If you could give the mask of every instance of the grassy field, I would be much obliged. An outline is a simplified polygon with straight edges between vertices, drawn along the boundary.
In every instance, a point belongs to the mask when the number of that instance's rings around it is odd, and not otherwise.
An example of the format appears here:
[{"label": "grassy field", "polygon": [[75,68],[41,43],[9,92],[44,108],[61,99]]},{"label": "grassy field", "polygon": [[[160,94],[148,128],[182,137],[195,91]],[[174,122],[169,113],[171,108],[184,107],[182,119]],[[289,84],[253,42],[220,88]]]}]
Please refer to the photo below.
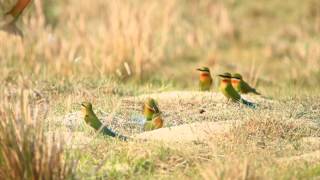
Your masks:
[{"label": "grassy field", "polygon": [[[320,0],[291,1],[209,0],[97,0],[93,1],[79,0],[58,1],[52,0],[34,0],[17,22],[25,34],[23,39],[0,32],[0,144],[0,179],[208,179],[320,179]],[[142,103],[148,95],[157,99],[164,114],[165,126],[171,128],[188,124],[206,122],[222,124],[232,122],[227,132],[221,133],[208,130],[205,140],[179,141],[135,140],[126,142],[105,138],[97,134],[83,122],[79,112],[81,101],[91,101],[99,117],[119,132],[129,136],[138,134],[141,130],[129,124],[131,118],[140,114]],[[250,96],[245,97],[259,104],[259,108],[255,110],[227,103],[217,91],[218,81],[215,75],[226,71],[242,73],[247,81],[262,93],[264,97]],[[209,94],[198,92],[198,73],[195,69],[201,66],[209,66],[214,77],[214,86]],[[5,13],[16,1],[0,0],[0,14]]]}]

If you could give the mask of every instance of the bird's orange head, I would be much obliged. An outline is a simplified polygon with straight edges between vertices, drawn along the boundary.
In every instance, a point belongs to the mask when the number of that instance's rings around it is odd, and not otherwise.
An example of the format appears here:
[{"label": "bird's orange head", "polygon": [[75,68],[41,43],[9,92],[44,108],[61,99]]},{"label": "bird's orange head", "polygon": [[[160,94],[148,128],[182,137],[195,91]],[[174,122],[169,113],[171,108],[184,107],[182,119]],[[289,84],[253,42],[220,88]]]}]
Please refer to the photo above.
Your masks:
[{"label": "bird's orange head", "polygon": [[238,73],[234,73],[232,76],[233,80],[234,79],[242,80],[242,75]]},{"label": "bird's orange head", "polygon": [[242,78],[241,74],[237,73],[233,74],[231,78],[233,79],[231,81],[233,85],[237,85],[242,79]]},{"label": "bird's orange head", "polygon": [[164,124],[164,122],[162,118],[160,113],[156,113],[155,115],[154,113],[152,120],[156,128],[162,128]]},{"label": "bird's orange head", "polygon": [[160,111],[158,107],[158,105],[155,99],[151,98],[148,98],[145,102],[143,107],[145,107],[142,109],[146,110],[144,109],[148,109],[153,112],[157,113],[161,112]]},{"label": "bird's orange head", "polygon": [[211,78],[210,71],[208,67],[203,67],[201,68],[197,68],[198,71],[200,71],[200,80],[205,80]]},{"label": "bird's orange head", "polygon": [[220,74],[217,76],[221,77],[221,82],[224,83],[231,83],[231,77],[232,77],[230,73],[226,72],[227,73]]},{"label": "bird's orange head", "polygon": [[83,115],[87,115],[89,111],[92,111],[92,104],[89,102],[83,102],[81,103],[82,111]]}]

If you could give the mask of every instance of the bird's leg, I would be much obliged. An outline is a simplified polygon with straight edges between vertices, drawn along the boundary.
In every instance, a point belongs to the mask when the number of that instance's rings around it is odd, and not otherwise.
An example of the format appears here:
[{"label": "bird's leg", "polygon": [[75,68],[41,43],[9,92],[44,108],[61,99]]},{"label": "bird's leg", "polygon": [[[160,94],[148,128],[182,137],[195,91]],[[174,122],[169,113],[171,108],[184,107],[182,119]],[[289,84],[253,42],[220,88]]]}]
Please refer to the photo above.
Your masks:
[{"label": "bird's leg", "polygon": [[225,107],[229,106],[230,100],[228,97],[225,101],[224,106]]}]

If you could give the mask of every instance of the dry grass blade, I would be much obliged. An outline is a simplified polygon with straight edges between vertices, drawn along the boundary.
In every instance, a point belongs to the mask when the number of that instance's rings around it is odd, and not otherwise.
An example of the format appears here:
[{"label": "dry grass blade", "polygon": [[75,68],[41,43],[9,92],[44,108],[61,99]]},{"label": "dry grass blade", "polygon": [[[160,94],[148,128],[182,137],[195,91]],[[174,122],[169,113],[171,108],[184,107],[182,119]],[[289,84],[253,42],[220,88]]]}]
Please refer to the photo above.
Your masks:
[{"label": "dry grass blade", "polygon": [[45,136],[43,124],[40,119],[36,119],[29,106],[28,101],[28,95],[26,91],[22,91],[20,101],[20,106],[10,106],[10,100],[5,100],[1,105],[0,114],[1,118],[0,125],[0,179],[66,179],[75,177],[74,170],[75,161],[67,160],[64,153],[63,142],[53,136],[49,137]]}]

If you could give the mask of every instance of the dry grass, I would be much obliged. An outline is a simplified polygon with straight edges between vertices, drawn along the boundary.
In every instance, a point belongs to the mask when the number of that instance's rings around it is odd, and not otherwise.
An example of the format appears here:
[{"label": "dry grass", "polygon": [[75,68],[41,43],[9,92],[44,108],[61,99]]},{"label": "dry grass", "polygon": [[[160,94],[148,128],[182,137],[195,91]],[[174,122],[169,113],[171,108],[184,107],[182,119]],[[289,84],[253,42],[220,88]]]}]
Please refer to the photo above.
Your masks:
[{"label": "dry grass", "polygon": [[[19,69],[20,72],[42,77],[44,74],[54,77],[61,76],[68,79],[80,78],[89,74],[99,77],[112,74],[123,79],[133,78],[142,79],[150,79],[149,75],[159,77],[170,78],[170,74],[175,71],[175,66],[183,65],[189,68],[204,64],[208,65],[215,71],[237,71],[243,73],[251,83],[256,84],[260,81],[278,85],[274,80],[280,77],[275,75],[280,71],[283,73],[282,80],[298,82],[305,81],[309,84],[318,78],[314,77],[318,72],[320,51],[318,46],[319,18],[314,0],[309,0],[301,5],[302,9],[299,15],[292,11],[298,5],[298,1],[293,1],[285,7],[280,7],[290,12],[292,17],[287,19],[281,14],[275,14],[275,20],[269,23],[260,23],[254,24],[260,17],[262,22],[269,22],[270,16],[269,8],[279,5],[274,2],[270,2],[266,9],[261,9],[259,3],[239,4],[230,0],[225,2],[205,0],[201,2],[176,0],[171,1],[167,0],[137,1],[130,0],[124,1],[95,1],[95,3],[84,1],[55,2],[51,0],[42,1],[35,0],[32,6],[25,12],[20,24],[26,35],[23,41],[4,34],[0,34],[1,47],[0,59],[4,61],[0,65],[8,68],[2,72],[6,77],[14,68],[17,72],[16,66],[23,65],[27,69]],[[177,76],[177,81],[184,81],[183,77],[192,78],[190,71],[183,70]],[[13,1],[2,3],[0,12],[5,12]],[[163,67],[163,72],[154,73],[159,67]],[[253,23],[257,28],[251,28]],[[10,65],[6,60],[12,60]],[[269,27],[278,27],[273,30]],[[299,68],[304,65],[303,69]]]},{"label": "dry grass", "polygon": [[[193,79],[196,73],[189,70],[197,66],[208,65],[214,72],[229,71],[237,71],[244,74],[251,84],[267,85],[273,84],[279,86],[277,79],[302,85],[312,85],[313,80],[318,82],[319,51],[318,42],[319,27],[316,0],[309,0],[302,4],[300,13],[294,11],[296,6],[300,6],[297,0],[291,2],[284,7],[274,2],[270,2],[264,10],[259,3],[237,3],[231,0],[223,2],[206,0],[201,2],[176,0],[167,1],[135,1],[131,0],[123,1],[97,1],[93,3],[85,1],[79,1],[57,2],[50,0],[43,1],[35,0],[31,7],[27,9],[19,24],[26,35],[23,41],[0,32],[0,43],[0,52],[1,66],[5,67],[1,74],[4,78],[18,72],[42,78],[49,75],[51,80],[59,76],[71,81],[89,76],[102,77],[109,75],[118,77],[122,80],[129,79],[172,79],[171,74],[175,73],[176,78],[172,80],[188,86],[194,85],[184,79]],[[273,13],[272,6],[280,8],[277,12],[288,11],[291,16]],[[0,12],[5,12],[13,1],[2,3]],[[185,67],[177,75],[175,68],[181,65]],[[270,16],[276,20],[270,22]],[[277,76],[278,72],[282,72],[282,76]],[[27,67],[19,70],[19,66]],[[161,71],[154,71],[160,67]]]},{"label": "dry grass", "polygon": [[26,91],[22,91],[22,94],[17,97],[18,101],[9,100],[8,97],[2,97],[6,100],[2,100],[0,112],[1,116],[0,129],[0,179],[70,179],[75,178],[74,166],[77,165],[70,160],[66,159],[66,155],[63,142],[53,137],[49,138],[45,136],[45,129],[43,126],[43,119],[37,117],[38,115],[37,108],[30,108],[30,105],[28,101],[28,95]]},{"label": "dry grass", "polygon": [[[1,43],[1,54],[0,59],[14,59],[15,63],[26,65],[35,75],[50,74],[63,76],[67,78],[71,78],[80,73],[85,74],[92,74],[100,76],[111,73],[124,78],[132,76],[144,79],[143,73],[153,71],[154,67],[159,67],[165,62],[183,56],[203,47],[210,49],[215,46],[215,42],[209,39],[219,39],[225,37],[232,37],[234,33],[234,28],[226,7],[221,3],[208,1],[203,3],[188,2],[184,8],[179,0],[169,1],[131,1],[97,1],[93,3],[85,1],[70,1],[62,3],[54,3],[50,1],[43,1],[35,0],[33,6],[26,11],[22,21],[22,25],[26,36],[23,41],[1,33],[0,40],[6,44]],[[210,24],[216,28],[201,27],[193,29],[197,22],[190,18],[188,12],[191,6],[196,6],[200,10],[204,10]],[[208,5],[208,10],[203,6]],[[15,51],[9,51],[14,47]]]},{"label": "dry grass", "polygon": [[[304,142],[305,138],[319,138],[319,88],[314,85],[319,83],[320,50],[319,45],[319,0],[294,0],[287,2],[273,0],[263,3],[257,1],[211,0],[196,1],[192,0],[97,0],[93,2],[85,0],[56,1],[52,0],[34,0],[32,6],[28,7],[18,22],[26,37],[22,40],[0,32],[0,116],[0,150],[1,154],[0,175],[9,178],[51,178],[56,179],[73,178],[76,172],[79,178],[144,179],[298,179],[319,177],[319,163],[310,161],[305,157],[318,151],[320,145]],[[168,127],[200,122],[223,123],[231,120],[239,122],[230,132],[222,135],[211,134],[209,139],[184,143],[176,143],[152,141],[140,141],[120,142],[98,136],[84,124],[78,115],[79,103],[85,100],[93,102],[98,115],[119,132],[130,135],[140,132],[136,127],[129,126],[127,120],[140,113],[141,104],[146,96],[152,96],[158,100]],[[196,90],[198,85],[196,67],[208,65],[214,74],[226,71],[242,73],[249,84],[256,85],[265,97],[245,96],[260,105],[256,111],[226,103],[220,94],[178,90]],[[16,0],[0,1],[0,13],[5,12]],[[116,118],[111,120],[102,118],[114,111]],[[70,122],[57,121],[59,116],[70,118]],[[299,163],[289,162],[292,157],[299,158]],[[27,89],[29,93],[20,95],[20,89]],[[72,159],[76,155],[79,164],[74,164]],[[218,81],[215,77],[214,92]],[[60,142],[65,136],[67,143]],[[145,80],[136,82],[130,79]],[[58,131],[62,137],[55,136]],[[119,103],[121,108],[115,109]]]},{"label": "dry grass", "polygon": [[[255,111],[234,105],[225,103],[219,94],[186,91],[182,92],[176,91],[141,95],[133,97],[126,97],[122,100],[121,108],[116,111],[116,118],[110,121],[105,113],[100,111],[107,110],[110,114],[115,104],[119,103],[119,97],[115,96],[108,100],[96,99],[96,111],[101,119],[106,121],[108,125],[128,135],[139,133],[134,127],[128,128],[133,115],[140,114],[142,101],[150,95],[159,101],[160,108],[164,113],[165,125],[168,129],[138,135],[150,141],[133,141],[126,143],[99,138],[86,127],[77,123],[82,120],[80,116],[73,113],[64,117],[64,122],[71,118],[76,128],[68,128],[59,120],[58,125],[63,126],[58,128],[61,133],[65,131],[69,132],[69,136],[76,135],[80,138],[73,138],[71,144],[81,155],[80,162],[81,166],[78,170],[84,177],[133,178],[147,178],[154,179],[158,178],[169,179],[175,178],[204,179],[242,179],[246,177],[250,179],[286,178],[303,177],[317,177],[317,171],[309,173],[309,168],[317,167],[317,162],[312,160],[311,155],[317,152],[319,146],[315,143],[308,143],[304,139],[314,137],[320,137],[319,125],[317,119],[320,113],[312,108],[303,109],[302,104],[316,105],[316,99],[284,100],[286,101],[268,100],[254,96],[248,96],[251,100],[260,104],[260,108]],[[218,121],[209,123],[214,126],[215,122],[218,126],[207,129],[200,127],[192,129],[192,122],[206,122],[209,121]],[[293,165],[290,159],[299,157],[299,163]],[[178,132],[186,133],[185,137],[181,134],[173,135]],[[204,109],[205,113],[200,113],[199,109]],[[230,120],[234,121],[230,127]],[[89,140],[81,141],[85,138],[89,138]],[[88,165],[83,167],[83,163]],[[172,127],[183,124],[178,127]]]}]

